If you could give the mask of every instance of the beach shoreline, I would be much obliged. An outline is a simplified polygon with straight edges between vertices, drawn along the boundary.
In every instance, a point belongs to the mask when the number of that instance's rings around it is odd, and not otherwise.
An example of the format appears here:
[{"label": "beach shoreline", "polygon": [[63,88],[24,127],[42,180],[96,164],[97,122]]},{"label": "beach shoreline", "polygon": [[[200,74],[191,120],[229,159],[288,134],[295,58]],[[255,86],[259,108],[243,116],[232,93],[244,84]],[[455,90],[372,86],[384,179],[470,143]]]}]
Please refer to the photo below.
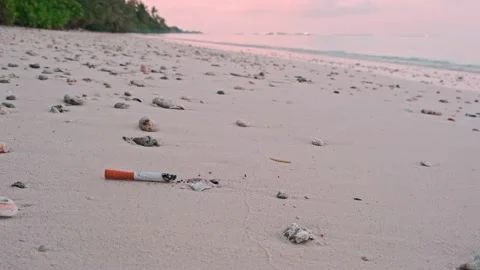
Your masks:
[{"label": "beach shoreline", "polygon": [[[4,114],[0,114],[0,142],[8,146],[9,152],[0,153],[0,194],[15,202],[20,212],[11,218],[0,218],[2,250],[1,269],[286,269],[454,269],[480,252],[478,236],[480,206],[478,202],[480,145],[480,92],[474,91],[480,85],[476,78],[447,71],[431,71],[429,84],[418,82],[412,75],[423,71],[405,69],[394,74],[380,64],[357,66],[355,62],[299,60],[181,44],[161,38],[138,38],[134,35],[81,32],[67,32],[0,27],[0,97]],[[173,173],[178,181],[166,183],[105,180],[104,169]],[[283,233],[293,223],[309,229],[316,238],[303,244],[293,244]],[[159,141],[154,147],[139,146],[130,138],[149,136]],[[208,190],[194,191],[193,178],[218,181],[206,183]],[[141,128],[144,117],[151,119],[151,133]],[[437,85],[442,77],[445,85]]]},{"label": "beach shoreline", "polygon": [[242,46],[231,44],[227,44],[189,39],[164,38],[157,36],[147,36],[145,37],[156,38],[161,38],[165,40],[180,44],[187,44],[226,51],[232,51],[249,53],[296,61],[312,63],[329,67],[332,66],[338,68],[347,68],[360,70],[388,76],[394,78],[400,78],[420,82],[424,84],[432,84],[436,86],[465,90],[480,91],[478,87],[480,84],[480,73],[467,70],[459,70],[454,68],[440,67],[432,67],[406,63],[398,63],[386,61],[378,61],[342,56],[333,56],[317,54],[293,52],[271,49],[256,48],[252,46]]}]

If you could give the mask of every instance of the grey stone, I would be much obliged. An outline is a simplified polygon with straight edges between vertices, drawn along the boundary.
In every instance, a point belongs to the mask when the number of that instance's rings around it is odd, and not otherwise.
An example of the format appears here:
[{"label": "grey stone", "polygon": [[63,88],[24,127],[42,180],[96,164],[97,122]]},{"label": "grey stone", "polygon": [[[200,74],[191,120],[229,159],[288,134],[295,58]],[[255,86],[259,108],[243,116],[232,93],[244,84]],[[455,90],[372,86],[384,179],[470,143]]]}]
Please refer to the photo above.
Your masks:
[{"label": "grey stone", "polygon": [[277,198],[282,199],[288,199],[288,195],[286,193],[279,191],[276,196]]},{"label": "grey stone", "polygon": [[3,102],[2,105],[8,108],[15,108],[15,105],[11,103],[5,102]]},{"label": "grey stone", "polygon": [[123,139],[124,140],[129,143],[131,144],[144,146],[147,147],[156,147],[160,146],[159,142],[154,138],[150,137],[152,136],[136,137],[128,137],[124,136]]},{"label": "grey stone", "polygon": [[76,106],[83,105],[85,102],[85,100],[79,97],[73,97],[69,95],[65,95],[64,98],[64,102],[67,104]]},{"label": "grey stone", "polygon": [[127,109],[131,106],[129,104],[121,102],[117,103],[114,106],[114,108],[121,109]]},{"label": "grey stone", "polygon": [[157,97],[152,100],[152,104],[159,107],[167,109],[182,110],[186,109],[182,106],[177,104],[174,104],[172,101],[163,99],[164,98],[162,98]]},{"label": "grey stone", "polygon": [[29,50],[25,53],[28,55],[32,56],[36,56],[39,54],[34,51],[30,50]]},{"label": "grey stone", "polygon": [[141,81],[137,80],[134,80],[130,81],[130,84],[138,87],[145,87],[145,83]]},{"label": "grey stone", "polygon": [[37,250],[40,252],[46,252],[50,250],[47,246],[43,245],[40,245]]},{"label": "grey stone", "polygon": [[16,182],[11,185],[12,187],[16,187],[21,189],[25,189],[26,187],[26,186],[23,182],[17,181],[19,182]]},{"label": "grey stone", "polygon": [[50,108],[49,112],[54,113],[62,113],[70,111],[63,106],[63,105],[55,105]]},{"label": "grey stone", "polygon": [[480,270],[480,255],[476,255],[473,260],[470,261],[466,263],[461,265],[458,269],[459,270]]}]

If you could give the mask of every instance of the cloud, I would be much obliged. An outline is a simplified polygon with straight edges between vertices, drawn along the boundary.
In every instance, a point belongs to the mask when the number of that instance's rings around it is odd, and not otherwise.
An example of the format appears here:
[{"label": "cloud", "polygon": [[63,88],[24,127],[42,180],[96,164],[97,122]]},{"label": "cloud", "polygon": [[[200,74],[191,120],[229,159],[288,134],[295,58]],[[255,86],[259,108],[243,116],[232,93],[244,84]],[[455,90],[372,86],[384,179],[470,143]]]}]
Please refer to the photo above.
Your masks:
[{"label": "cloud", "polygon": [[166,18],[167,22],[188,29],[196,29],[208,32],[268,32],[272,31],[295,32],[304,32],[304,31],[325,33],[340,32],[360,32],[409,33],[413,32],[426,33],[431,31],[456,33],[460,30],[474,32],[480,23],[477,13],[480,8],[480,0],[200,0],[196,1],[188,0],[144,0],[149,6],[154,5],[158,7],[160,15]]},{"label": "cloud", "polygon": [[379,11],[378,7],[369,0],[324,0],[322,1],[318,1],[307,8],[300,14],[309,17],[321,18],[328,17],[336,17],[352,15],[356,15],[373,13]]}]

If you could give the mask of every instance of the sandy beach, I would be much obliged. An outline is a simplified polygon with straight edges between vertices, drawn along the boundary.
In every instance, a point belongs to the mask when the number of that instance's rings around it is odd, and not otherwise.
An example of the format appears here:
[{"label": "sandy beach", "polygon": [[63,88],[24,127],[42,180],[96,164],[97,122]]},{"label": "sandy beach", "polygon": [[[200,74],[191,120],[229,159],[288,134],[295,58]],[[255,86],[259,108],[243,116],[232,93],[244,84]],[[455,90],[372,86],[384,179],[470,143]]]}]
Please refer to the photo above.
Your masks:
[{"label": "sandy beach", "polygon": [[[138,35],[51,31],[0,27],[0,104],[0,139],[11,151],[0,154],[0,195],[12,199],[20,210],[14,217],[0,219],[2,251],[0,269],[416,269],[454,269],[480,252],[480,91],[479,74],[327,59],[288,59],[266,55],[202,47]],[[179,179],[171,184],[105,180],[103,171],[109,169],[174,173]],[[282,233],[292,222],[309,229],[316,238],[303,244],[293,244]],[[219,184],[198,193],[181,181],[192,178],[217,179]],[[158,140],[160,147],[146,147],[125,142],[124,137],[150,136]],[[155,121],[156,133],[139,130],[138,123],[143,116]],[[167,109],[152,105],[153,98],[163,98],[185,110]],[[83,105],[65,105],[64,95],[82,100]],[[69,112],[51,113],[51,106],[62,105]],[[119,101],[129,105],[127,109],[113,108]],[[10,187],[17,181],[24,183],[26,188]],[[276,198],[279,191],[289,195],[286,199]],[[312,145],[314,139],[321,140],[324,146]],[[238,119],[248,127],[237,126]]]}]

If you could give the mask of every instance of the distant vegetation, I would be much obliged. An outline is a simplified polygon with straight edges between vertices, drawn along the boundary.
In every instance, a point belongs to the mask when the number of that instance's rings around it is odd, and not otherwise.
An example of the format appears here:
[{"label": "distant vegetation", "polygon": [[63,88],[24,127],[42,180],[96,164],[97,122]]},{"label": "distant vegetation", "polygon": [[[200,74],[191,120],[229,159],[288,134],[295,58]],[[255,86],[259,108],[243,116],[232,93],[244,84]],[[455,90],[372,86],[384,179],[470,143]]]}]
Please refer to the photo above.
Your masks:
[{"label": "distant vegetation", "polygon": [[167,25],[165,19],[160,16],[158,10],[154,6],[150,9],[140,0],[31,0],[0,0],[0,24],[49,29],[76,29],[81,28],[92,31],[111,32],[160,33],[182,33],[183,31],[177,27],[171,27]]}]

